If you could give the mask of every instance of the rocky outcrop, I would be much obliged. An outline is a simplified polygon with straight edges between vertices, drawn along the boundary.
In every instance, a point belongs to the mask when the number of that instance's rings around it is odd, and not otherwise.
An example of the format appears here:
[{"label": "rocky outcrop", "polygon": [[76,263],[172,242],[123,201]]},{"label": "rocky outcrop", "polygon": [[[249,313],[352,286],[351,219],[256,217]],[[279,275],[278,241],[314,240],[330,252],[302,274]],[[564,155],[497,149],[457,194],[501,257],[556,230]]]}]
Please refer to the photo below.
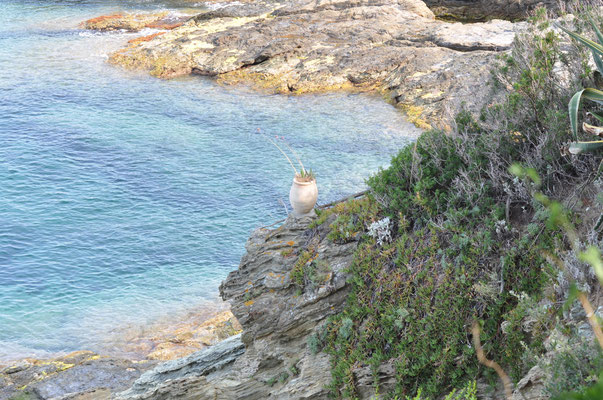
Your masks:
[{"label": "rocky outcrop", "polygon": [[166,361],[186,356],[208,346],[215,344],[222,340],[240,332],[242,328],[231,312],[227,310],[219,312],[208,319],[208,313],[216,312],[210,309],[197,312],[192,312],[185,316],[180,316],[175,320],[159,321],[140,329],[136,329],[132,331],[119,331],[118,336],[110,341],[110,348],[119,349],[120,353],[146,359]]},{"label": "rocky outcrop", "polygon": [[[313,354],[308,347],[308,338],[320,328],[328,316],[341,310],[348,291],[345,269],[351,262],[356,243],[335,244],[326,238],[328,223],[315,228],[311,227],[312,218],[295,219],[290,217],[283,226],[273,230],[259,229],[253,233],[246,246],[246,252],[238,269],[230,274],[221,287],[221,296],[231,302],[232,311],[244,328],[244,333],[181,360],[160,365],[137,380],[131,389],[118,395],[119,400],[166,399],[318,399],[326,398],[326,386],[331,376],[328,356],[323,353]],[[302,265],[317,265],[320,271],[300,285],[300,278],[294,276]],[[297,261],[301,258],[305,263]]]},{"label": "rocky outcrop", "polygon": [[[217,375],[223,376],[227,367],[243,354],[244,348],[239,335],[231,337],[212,347],[178,360],[167,362],[144,374],[138,379],[130,389],[117,395],[115,399],[157,399],[188,398],[192,399],[205,398],[213,398],[208,395],[207,397],[200,397],[198,389],[206,384],[209,374],[215,379]],[[193,397],[192,392],[197,393]]]},{"label": "rocky outcrop", "polygon": [[[11,399],[76,399],[80,400],[107,399],[113,394],[124,391],[145,371],[157,365],[157,361],[170,360],[185,356],[217,343],[240,332],[241,326],[231,312],[227,310],[221,311],[209,318],[208,313],[217,312],[211,309],[206,311],[192,312],[185,316],[180,316],[175,320],[159,321],[141,330],[120,331],[116,338],[108,339],[107,347],[120,352],[122,358],[102,356],[89,351],[82,351],[49,360],[26,359],[6,367],[0,366],[0,400]],[[145,359],[140,361],[123,358],[127,356]],[[223,310],[225,305],[215,304],[218,310]],[[220,347],[208,347],[215,352],[219,352]],[[187,371],[199,371],[189,367]],[[206,358],[208,364],[212,358]],[[162,373],[165,377],[165,367]],[[184,361],[178,360],[174,364]]]},{"label": "rocky outcrop", "polygon": [[335,90],[378,91],[407,111],[412,122],[424,128],[434,125],[445,125],[464,103],[470,109],[479,110],[483,96],[474,95],[486,88],[495,55],[510,47],[515,33],[524,28],[524,24],[498,20],[474,24],[449,23],[435,19],[433,12],[421,0],[294,0],[284,3],[260,1],[247,3],[233,2],[220,9],[200,14],[181,26],[147,41],[134,41],[130,46],[111,55],[110,62],[129,68],[147,69],[155,76],[166,78],[189,74],[213,76],[220,82],[230,84],[243,83],[277,93],[303,93]]},{"label": "rocky outcrop", "polygon": [[488,20],[497,18],[502,19],[515,20],[527,18],[534,9],[541,6],[551,9],[556,9],[560,1],[556,0],[425,0],[425,2],[433,11],[438,17],[469,21],[477,21]]},{"label": "rocky outcrop", "polygon": [[105,15],[90,19],[82,23],[82,27],[86,29],[105,31],[123,30],[133,32],[137,32],[144,28],[165,29],[173,29],[182,25],[190,16],[174,15],[166,11],[165,12],[142,14],[117,14]]},{"label": "rocky outcrop", "polygon": [[113,358],[103,357],[89,351],[81,351],[51,360],[26,360],[18,364],[0,370],[0,399],[64,399],[82,400],[87,399],[108,399],[113,392],[117,392],[127,389],[145,371],[156,365],[154,361],[144,361],[140,362]]}]

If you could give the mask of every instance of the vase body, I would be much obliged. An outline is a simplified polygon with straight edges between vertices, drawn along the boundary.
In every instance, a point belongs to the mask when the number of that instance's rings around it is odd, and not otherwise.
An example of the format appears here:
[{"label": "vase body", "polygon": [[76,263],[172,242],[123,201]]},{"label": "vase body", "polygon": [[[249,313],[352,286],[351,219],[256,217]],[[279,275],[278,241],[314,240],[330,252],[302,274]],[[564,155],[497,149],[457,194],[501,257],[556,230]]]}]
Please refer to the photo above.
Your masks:
[{"label": "vase body", "polygon": [[293,209],[293,214],[298,217],[308,215],[312,212],[317,201],[318,192],[316,182],[315,180],[308,182],[297,181],[297,177],[295,177],[292,184],[289,196],[290,203]]}]

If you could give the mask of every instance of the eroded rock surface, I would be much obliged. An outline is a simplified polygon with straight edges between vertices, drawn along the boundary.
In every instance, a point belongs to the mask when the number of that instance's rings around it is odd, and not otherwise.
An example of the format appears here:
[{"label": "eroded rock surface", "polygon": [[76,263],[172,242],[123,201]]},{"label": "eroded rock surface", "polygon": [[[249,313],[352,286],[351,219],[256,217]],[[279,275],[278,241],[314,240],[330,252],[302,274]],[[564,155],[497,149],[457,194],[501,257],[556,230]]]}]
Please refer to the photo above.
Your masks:
[{"label": "eroded rock surface", "polygon": [[105,15],[90,19],[81,24],[86,29],[105,31],[123,30],[133,32],[137,32],[144,28],[167,29],[173,29],[181,25],[191,17],[187,16],[170,14],[166,10],[165,12],[141,14],[117,14]]},{"label": "eroded rock surface", "polygon": [[93,399],[108,399],[112,393],[122,391],[129,387],[145,371],[153,367],[157,363],[152,361],[144,361],[140,362],[113,358],[103,357],[89,351],[81,351],[51,360],[27,360],[15,365],[0,370],[0,399]]},{"label": "eroded rock surface", "polygon": [[143,328],[137,327],[130,330],[118,331],[115,337],[108,341],[108,348],[119,349],[120,353],[138,358],[164,361],[186,356],[240,332],[242,328],[230,311],[224,310],[208,318],[209,311],[202,310],[198,312],[190,312],[188,315],[156,322]]},{"label": "eroded rock surface", "polygon": [[437,16],[445,18],[450,18],[458,20],[484,20],[498,18],[513,20],[520,19],[524,19],[536,8],[542,6],[552,9],[558,8],[559,0],[425,0],[425,2],[434,12]]},{"label": "eroded rock surface", "polygon": [[[260,229],[253,233],[246,246],[246,252],[237,271],[232,271],[221,287],[222,298],[231,301],[232,311],[244,328],[243,334],[232,338],[183,359],[163,364],[142,376],[131,389],[117,396],[120,400],[165,399],[326,399],[325,385],[331,380],[329,359],[325,353],[313,354],[308,347],[308,337],[320,327],[328,316],[341,310],[348,291],[344,270],[351,262],[356,243],[336,244],[326,239],[328,223],[311,229],[312,218],[290,219],[277,230]],[[315,262],[324,264],[324,274],[315,282],[306,284],[302,290],[292,277],[291,273],[300,253],[311,248]]]},{"label": "eroded rock surface", "polygon": [[421,0],[294,0],[282,3],[262,0],[249,3],[234,2],[220,9],[200,14],[181,26],[147,41],[136,42],[112,55],[109,61],[130,68],[145,69],[155,76],[166,78],[189,74],[213,76],[221,83],[246,83],[278,93],[300,93],[336,90],[374,90],[382,92],[394,103],[406,109],[412,122],[424,128],[434,125],[445,125],[464,101],[469,109],[478,110],[482,105],[475,94],[486,87],[494,57],[500,52],[510,48],[515,33],[525,28],[524,24],[499,20],[473,24],[449,23],[435,19],[433,12]]}]

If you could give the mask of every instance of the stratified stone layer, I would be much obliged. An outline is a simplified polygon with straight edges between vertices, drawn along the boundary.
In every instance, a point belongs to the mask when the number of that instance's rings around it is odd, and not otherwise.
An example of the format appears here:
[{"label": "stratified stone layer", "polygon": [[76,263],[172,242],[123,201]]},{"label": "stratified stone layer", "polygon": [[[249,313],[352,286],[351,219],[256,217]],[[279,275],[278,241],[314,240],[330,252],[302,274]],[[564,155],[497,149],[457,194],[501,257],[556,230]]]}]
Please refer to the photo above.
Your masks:
[{"label": "stratified stone layer", "polygon": [[[274,230],[260,229],[253,233],[246,246],[246,252],[237,271],[232,271],[221,287],[222,297],[231,302],[233,312],[243,327],[243,333],[184,359],[163,364],[142,376],[131,389],[117,396],[120,400],[173,399],[322,399],[327,397],[326,386],[331,376],[328,356],[324,353],[312,354],[307,345],[308,337],[318,329],[329,316],[340,311],[348,292],[345,270],[351,262],[356,243],[336,244],[326,238],[329,222],[317,228],[311,228],[312,217],[296,219],[290,217],[284,225]],[[299,254],[308,247],[313,250],[314,260],[324,266],[324,273],[319,280],[300,289],[292,280],[291,274]]]}]

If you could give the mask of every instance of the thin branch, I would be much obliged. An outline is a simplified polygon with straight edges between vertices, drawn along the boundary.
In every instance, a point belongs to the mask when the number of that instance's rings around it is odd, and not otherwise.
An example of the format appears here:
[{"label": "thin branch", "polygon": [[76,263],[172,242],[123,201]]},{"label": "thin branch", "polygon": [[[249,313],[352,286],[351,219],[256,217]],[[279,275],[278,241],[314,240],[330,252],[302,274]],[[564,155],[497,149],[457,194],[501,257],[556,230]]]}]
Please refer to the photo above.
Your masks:
[{"label": "thin branch", "polygon": [[299,156],[298,155],[288,143],[283,139],[283,141],[287,147],[292,153],[295,157],[300,165],[303,172],[306,172],[305,168]]},{"label": "thin branch", "polygon": [[479,326],[477,322],[475,322],[472,327],[473,343],[477,353],[477,357],[479,362],[487,367],[494,369],[499,376],[502,381],[504,385],[505,393],[507,400],[512,400],[512,383],[510,379],[506,373],[499,364],[494,361],[487,359],[481,345],[480,338],[480,330]]},{"label": "thin branch", "polygon": [[297,176],[298,173],[295,167],[290,159],[287,155],[278,145],[275,141],[268,137],[266,137],[286,158],[290,164],[294,171]]},{"label": "thin branch", "polygon": [[596,317],[595,312],[591,304],[583,292],[579,292],[577,296],[586,312],[587,317],[602,350],[603,348],[603,332],[599,323]]}]

